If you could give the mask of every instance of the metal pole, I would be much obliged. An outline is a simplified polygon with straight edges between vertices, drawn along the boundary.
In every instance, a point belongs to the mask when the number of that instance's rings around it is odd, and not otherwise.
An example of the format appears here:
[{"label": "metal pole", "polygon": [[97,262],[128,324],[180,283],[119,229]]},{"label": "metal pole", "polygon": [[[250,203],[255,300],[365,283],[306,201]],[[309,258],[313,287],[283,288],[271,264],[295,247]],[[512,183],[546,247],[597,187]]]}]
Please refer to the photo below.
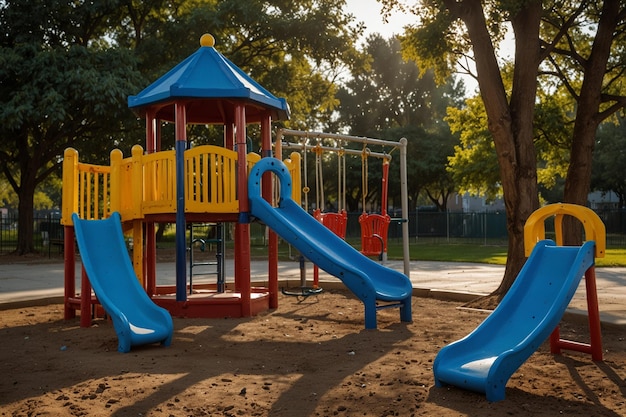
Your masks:
[{"label": "metal pole", "polygon": [[280,129],[281,136],[292,136],[312,138],[324,138],[348,141],[387,146],[398,146],[398,142],[379,139],[338,134],[317,132],[308,132],[286,129]]},{"label": "metal pole", "polygon": [[175,238],[176,242],[176,301],[187,301],[186,286],[186,230],[185,207],[185,196],[184,187],[185,181],[184,158],[184,154],[186,147],[186,109],[184,105],[180,103],[175,103],[176,117],[176,139],[175,144],[176,166],[176,196],[177,200],[176,207],[176,234]]},{"label": "metal pole", "polygon": [[408,201],[407,167],[407,146],[408,140],[405,138],[400,138],[400,171],[401,193],[402,218],[406,220],[402,224],[403,259],[404,261],[404,272],[407,277],[410,278],[410,257],[409,246]]},{"label": "metal pole", "polygon": [[[323,151],[337,152],[342,151],[346,154],[352,155],[356,155],[360,156],[363,154],[363,150],[348,149],[322,145],[312,145],[306,144],[285,142],[280,145],[281,148],[290,149],[300,149],[311,150],[320,149]],[[377,158],[391,160],[391,155],[387,153],[373,152],[368,150],[367,155]],[[398,147],[398,143],[392,142],[394,146]]]},{"label": "metal pole", "polygon": [[484,218],[484,246],[488,245],[487,244],[487,211],[485,210],[483,214]]}]

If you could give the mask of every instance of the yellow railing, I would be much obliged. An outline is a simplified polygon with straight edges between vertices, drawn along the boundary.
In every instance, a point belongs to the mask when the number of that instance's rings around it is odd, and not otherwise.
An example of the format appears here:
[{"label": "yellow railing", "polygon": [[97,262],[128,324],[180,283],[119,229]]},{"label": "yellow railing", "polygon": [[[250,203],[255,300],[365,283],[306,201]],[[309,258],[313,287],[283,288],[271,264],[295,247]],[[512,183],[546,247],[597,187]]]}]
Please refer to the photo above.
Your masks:
[{"label": "yellow railing", "polygon": [[174,213],[176,210],[176,170],[175,151],[173,150],[159,152],[143,155],[143,150],[135,156],[135,148],[133,148],[133,158],[142,160],[143,172],[143,192],[142,210],[143,214],[168,213]]},{"label": "yellow railing", "polygon": [[[62,223],[66,225],[72,225],[71,216],[75,211],[81,218],[94,219],[106,218],[114,211],[119,211],[124,221],[140,219],[147,214],[176,213],[176,199],[175,150],[165,151],[145,155],[142,146],[134,145],[130,158],[124,158],[121,150],[112,150],[110,157],[110,166],[99,166],[79,162],[78,152],[70,148],[66,150],[63,165],[63,188]],[[204,145],[185,151],[184,161],[185,179],[186,212],[197,213],[237,213],[239,208],[236,184],[237,172],[237,152],[216,146]],[[292,159],[286,161],[294,178],[300,183],[300,169],[299,154],[293,152]],[[248,172],[260,158],[259,154],[249,153],[246,161]],[[294,193],[300,189],[294,186]]]},{"label": "yellow railing", "polygon": [[298,152],[292,152],[289,158],[284,160],[284,162],[288,169],[292,179],[292,199],[299,205],[301,205],[301,164],[301,154]]},{"label": "yellow railing", "polygon": [[110,189],[111,185],[111,167],[80,163],[78,159],[78,152],[70,147],[64,153],[62,223],[66,225],[71,224],[71,216],[75,211],[81,218],[90,219],[100,219],[108,217],[111,211]]},{"label": "yellow railing", "polygon": [[185,194],[186,198],[185,207],[187,212],[206,212],[211,213],[224,212],[233,213],[238,211],[238,204],[235,179],[237,175],[237,152],[228,149],[214,146],[198,146],[185,152]]}]

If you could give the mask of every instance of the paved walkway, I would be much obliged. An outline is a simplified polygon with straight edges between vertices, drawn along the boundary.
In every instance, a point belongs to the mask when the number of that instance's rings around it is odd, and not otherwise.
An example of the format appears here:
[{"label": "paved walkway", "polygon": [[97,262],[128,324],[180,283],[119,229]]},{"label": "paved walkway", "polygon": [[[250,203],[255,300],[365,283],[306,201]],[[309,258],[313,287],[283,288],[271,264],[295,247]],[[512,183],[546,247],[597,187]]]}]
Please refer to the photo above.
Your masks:
[{"label": "paved walkway", "polygon": [[[468,263],[411,261],[410,265],[411,271],[411,279],[416,294],[425,296],[462,301],[467,301],[477,296],[491,293],[500,284],[504,271],[504,266]],[[50,264],[0,264],[0,309],[27,303],[37,303],[62,302],[64,276],[63,263]],[[599,304],[603,323],[626,326],[626,268],[598,268],[596,272]],[[300,270],[298,262],[279,262],[279,276],[284,285],[297,288],[300,284]],[[157,285],[175,284],[175,263],[158,263],[157,268]],[[586,315],[586,294],[583,279],[568,309],[571,314]],[[251,264],[251,273],[253,281],[262,281],[267,279],[267,262],[256,261]],[[340,284],[339,280],[321,271],[320,278],[322,285]],[[227,282],[233,278],[233,262],[226,261],[226,270]],[[387,266],[403,272],[403,263],[399,261],[389,261]],[[195,276],[194,283],[208,282],[215,277]],[[312,266],[307,262],[307,279],[312,280]],[[76,277],[80,278],[80,263],[76,263]],[[202,273],[201,267],[195,267],[195,272]]]}]

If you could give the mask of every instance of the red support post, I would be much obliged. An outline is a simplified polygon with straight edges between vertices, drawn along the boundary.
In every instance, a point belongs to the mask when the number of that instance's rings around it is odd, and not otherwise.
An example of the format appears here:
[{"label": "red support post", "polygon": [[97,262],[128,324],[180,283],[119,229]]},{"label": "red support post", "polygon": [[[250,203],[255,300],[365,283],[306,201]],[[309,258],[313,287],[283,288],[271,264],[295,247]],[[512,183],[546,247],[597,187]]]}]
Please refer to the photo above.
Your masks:
[{"label": "red support post", "polygon": [[81,268],[81,281],[80,308],[81,312],[80,323],[80,327],[91,327],[91,309],[92,305],[91,300],[91,286],[86,272],[83,265]]},{"label": "red support post", "polygon": [[590,344],[579,342],[560,339],[560,334],[559,325],[555,328],[550,337],[550,345],[551,353],[556,354],[560,354],[562,349],[570,350],[584,353],[591,354],[593,361],[603,361],[601,333],[601,328],[596,284],[595,267],[591,266],[585,273],[585,278],[588,318],[590,337]]},{"label": "red support post", "polygon": [[64,319],[67,320],[75,318],[76,314],[74,307],[70,305],[69,299],[75,297],[76,288],[75,287],[75,248],[74,231],[73,226],[66,226],[64,228],[64,286],[65,290],[64,295]]}]

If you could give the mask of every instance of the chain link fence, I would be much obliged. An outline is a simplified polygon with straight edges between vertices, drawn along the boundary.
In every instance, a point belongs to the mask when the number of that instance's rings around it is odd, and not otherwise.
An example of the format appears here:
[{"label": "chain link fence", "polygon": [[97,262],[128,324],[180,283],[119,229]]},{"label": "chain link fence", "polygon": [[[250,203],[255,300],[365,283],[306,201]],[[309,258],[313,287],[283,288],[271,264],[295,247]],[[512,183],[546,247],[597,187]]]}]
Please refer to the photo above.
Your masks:
[{"label": "chain link fence", "polygon": [[[456,212],[412,211],[408,219],[410,240],[412,243],[423,242],[435,244],[454,243],[489,245],[507,245],[506,216],[504,212]],[[63,228],[57,213],[34,217],[34,245],[37,252],[47,256],[62,256],[63,246]],[[626,248],[626,209],[596,211],[606,226],[608,248]],[[15,250],[17,243],[17,216],[2,216],[0,223],[0,253],[7,253]],[[361,213],[349,213],[346,238],[355,241],[360,240],[360,226],[358,220]],[[388,240],[401,242],[402,235],[402,218],[393,216],[389,229]],[[251,242],[264,242],[264,227],[251,227]],[[551,224],[546,222],[546,235],[550,238]]]}]

